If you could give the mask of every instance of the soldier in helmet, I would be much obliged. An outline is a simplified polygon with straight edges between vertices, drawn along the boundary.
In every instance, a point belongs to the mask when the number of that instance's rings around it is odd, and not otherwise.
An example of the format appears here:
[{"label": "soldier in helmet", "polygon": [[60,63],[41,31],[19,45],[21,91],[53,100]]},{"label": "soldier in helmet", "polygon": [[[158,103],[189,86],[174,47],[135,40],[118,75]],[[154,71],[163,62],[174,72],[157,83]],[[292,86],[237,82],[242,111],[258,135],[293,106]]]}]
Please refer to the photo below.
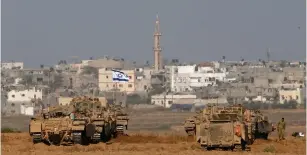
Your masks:
[{"label": "soldier in helmet", "polygon": [[278,122],[277,128],[279,140],[284,140],[285,139],[284,136],[286,125],[286,121],[285,123],[284,118],[282,118],[281,121]]}]

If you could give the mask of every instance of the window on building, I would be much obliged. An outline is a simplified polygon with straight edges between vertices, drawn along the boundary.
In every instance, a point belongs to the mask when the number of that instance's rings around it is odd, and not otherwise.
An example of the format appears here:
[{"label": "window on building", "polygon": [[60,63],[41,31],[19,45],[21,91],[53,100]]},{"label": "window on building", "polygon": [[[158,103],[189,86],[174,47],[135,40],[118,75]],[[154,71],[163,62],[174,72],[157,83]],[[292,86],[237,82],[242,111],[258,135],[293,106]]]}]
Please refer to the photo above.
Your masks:
[{"label": "window on building", "polygon": [[107,87],[109,87],[107,83],[106,86]]},{"label": "window on building", "polygon": [[286,99],[285,98],[283,94],[281,97],[282,97],[282,100]]},{"label": "window on building", "polygon": [[132,76],[129,76],[129,79],[132,79]]},{"label": "window on building", "polygon": [[155,104],[155,101],[152,101],[152,104]]},{"label": "window on building", "polygon": [[26,96],[24,95],[26,94],[21,94],[22,97]]},{"label": "window on building", "polygon": [[20,104],[23,105],[25,105],[25,103]]},{"label": "window on building", "polygon": [[114,87],[115,87],[114,83],[113,86]]},{"label": "window on building", "polygon": [[289,95],[289,99],[292,100],[293,99],[291,95]]},{"label": "window on building", "polygon": [[299,97],[300,96],[296,95],[296,100],[300,99],[299,98]]},{"label": "window on building", "polygon": [[173,104],[173,101],[168,101],[168,104]]},{"label": "window on building", "polygon": [[106,76],[107,79],[110,77]]},{"label": "window on building", "polygon": [[121,84],[119,84],[119,87],[123,87],[123,85]]},{"label": "window on building", "polygon": [[12,98],[15,98],[15,95],[12,95]]},{"label": "window on building", "polygon": [[269,83],[273,83],[273,79],[268,79],[268,83],[271,84]]},{"label": "window on building", "polygon": [[132,84],[128,84],[128,87],[131,88],[132,86]]},{"label": "window on building", "polygon": [[144,90],[147,90],[147,86],[145,84],[144,86]]},{"label": "window on building", "polygon": [[13,103],[11,103],[11,106],[14,107],[16,105]]},{"label": "window on building", "polygon": [[198,82],[201,82],[200,78],[199,80],[198,78]]}]

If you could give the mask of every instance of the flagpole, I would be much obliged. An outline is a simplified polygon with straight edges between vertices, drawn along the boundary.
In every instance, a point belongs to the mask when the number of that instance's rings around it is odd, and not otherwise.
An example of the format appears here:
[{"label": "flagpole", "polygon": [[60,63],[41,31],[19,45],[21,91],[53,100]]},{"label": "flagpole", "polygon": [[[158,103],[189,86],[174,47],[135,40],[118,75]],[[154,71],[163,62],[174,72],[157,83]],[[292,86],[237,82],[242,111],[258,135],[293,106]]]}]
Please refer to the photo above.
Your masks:
[{"label": "flagpole", "polygon": [[116,93],[118,86],[117,88],[118,82],[115,82],[115,90],[113,92],[113,105],[114,107],[116,102],[115,99],[115,91]]}]

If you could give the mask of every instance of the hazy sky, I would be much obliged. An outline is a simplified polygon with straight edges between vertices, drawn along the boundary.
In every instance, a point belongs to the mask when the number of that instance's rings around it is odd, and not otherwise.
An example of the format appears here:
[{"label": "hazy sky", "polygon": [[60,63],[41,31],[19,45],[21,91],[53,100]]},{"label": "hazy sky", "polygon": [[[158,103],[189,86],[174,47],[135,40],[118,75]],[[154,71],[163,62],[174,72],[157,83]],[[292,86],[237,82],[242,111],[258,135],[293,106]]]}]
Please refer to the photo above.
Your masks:
[{"label": "hazy sky", "polygon": [[59,59],[71,60],[71,56],[77,56],[81,59],[87,59],[92,56],[96,57],[105,55],[118,56],[143,63],[147,60],[153,61],[153,35],[156,13],[159,13],[162,34],[161,43],[163,47],[163,56],[167,58],[178,58],[183,61],[219,60],[224,55],[229,60],[237,60],[241,57],[248,59],[266,58],[266,48],[270,48],[272,59],[286,59],[305,60],[305,7],[305,0],[152,0],[148,1],[142,0],[2,0],[2,60],[24,61],[26,66],[37,67],[41,64],[49,65],[57,63]]}]

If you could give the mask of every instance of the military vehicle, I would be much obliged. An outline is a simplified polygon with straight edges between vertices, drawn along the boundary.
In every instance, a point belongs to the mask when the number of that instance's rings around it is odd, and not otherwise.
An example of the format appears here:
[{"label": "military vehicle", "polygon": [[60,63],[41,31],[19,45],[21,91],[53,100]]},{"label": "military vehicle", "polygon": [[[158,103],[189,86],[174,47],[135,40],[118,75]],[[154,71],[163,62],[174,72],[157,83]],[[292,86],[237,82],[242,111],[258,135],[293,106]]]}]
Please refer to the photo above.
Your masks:
[{"label": "military vehicle", "polygon": [[69,118],[69,115],[72,110],[73,109],[69,106],[57,106],[55,107],[49,107],[49,111],[43,111],[40,115],[35,117],[31,119],[29,126],[29,132],[32,138],[33,142],[33,143],[46,142],[50,144],[56,145],[60,145],[66,143],[78,142],[75,135],[77,135],[82,132],[83,132],[85,126],[81,123],[76,124],[74,121]]},{"label": "military vehicle", "polygon": [[113,117],[116,118],[115,134],[114,132],[113,136],[116,137],[117,135],[121,135],[125,134],[125,130],[129,129],[128,128],[128,120],[129,122],[128,114],[123,112],[121,106],[112,106],[111,109],[113,112]]},{"label": "military vehicle", "polygon": [[240,121],[237,108],[229,108],[214,106],[209,106],[204,110],[202,111],[202,115],[196,121],[196,129],[195,134],[196,140],[200,145],[208,150],[210,149],[219,148],[235,150],[238,149],[245,150],[247,142],[247,128],[244,122]]},{"label": "military vehicle", "polygon": [[[258,138],[267,139],[269,134],[275,130],[275,128],[272,123],[269,122],[268,117],[263,115],[259,110],[249,110],[237,105],[233,105],[233,106],[224,107],[225,111],[226,110],[232,109],[235,112],[237,112],[238,118],[241,121],[245,122],[245,123],[248,127],[248,133],[249,143],[251,143],[256,139]],[[200,112],[195,115],[195,116],[187,118],[185,121],[184,126],[185,130],[189,136],[193,136],[195,132],[196,123],[200,118],[203,114]]]},{"label": "military vehicle", "polygon": [[184,125],[185,130],[188,135],[189,136],[191,136],[195,135],[196,125],[195,120],[196,122],[197,116],[192,116],[194,117],[190,117],[185,120]]},{"label": "military vehicle", "polygon": [[91,98],[84,96],[83,98],[81,97],[73,98],[69,105],[63,106],[49,107],[49,110],[44,112],[39,116],[31,119],[29,129],[30,134],[33,138],[33,142],[35,143],[43,141],[46,141],[51,144],[59,145],[65,142],[69,142],[81,144],[97,143],[101,141],[106,142],[110,140],[113,135],[114,139],[119,134],[123,134],[128,125],[128,118],[127,114],[123,113],[120,108],[113,108],[107,105],[106,102],[101,101],[97,98]]},{"label": "military vehicle", "polygon": [[75,110],[73,114],[73,118],[74,122],[73,125],[77,121],[78,124],[81,120],[81,122],[85,122],[84,125],[84,132],[80,133],[78,139],[80,139],[81,143],[97,143],[101,141],[106,142],[110,140],[112,136],[112,134],[116,133],[116,128],[112,127],[117,125],[116,124],[116,119],[112,114],[112,112],[105,103],[100,102],[98,98],[94,98],[94,99],[84,96],[83,98],[79,97],[75,98],[71,101],[70,106],[73,106]]},{"label": "military vehicle", "polygon": [[258,110],[245,110],[244,115],[244,120],[248,126],[249,139],[249,143],[254,143],[252,142],[256,139],[268,139],[268,135],[275,130],[275,128],[272,123],[269,122],[268,117],[264,115]]}]

